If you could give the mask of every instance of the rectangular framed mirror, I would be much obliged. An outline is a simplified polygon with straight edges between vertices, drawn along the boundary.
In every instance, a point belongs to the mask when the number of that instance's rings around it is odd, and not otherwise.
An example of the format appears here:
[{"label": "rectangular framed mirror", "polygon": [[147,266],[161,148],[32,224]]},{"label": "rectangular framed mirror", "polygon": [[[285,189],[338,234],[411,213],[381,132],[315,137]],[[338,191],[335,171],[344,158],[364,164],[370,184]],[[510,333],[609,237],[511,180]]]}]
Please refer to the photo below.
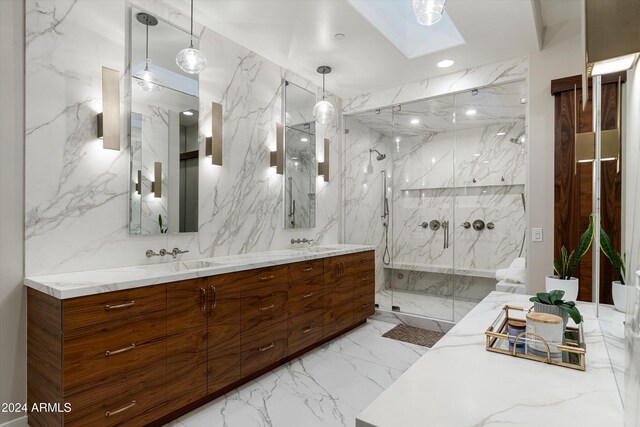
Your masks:
[{"label": "rectangular framed mirror", "polygon": [[285,137],[284,174],[284,228],[314,228],[316,221],[316,182],[317,170],[316,147],[316,126],[312,111],[317,99],[313,93],[292,83],[284,81],[284,89]]},{"label": "rectangular framed mirror", "polygon": [[[176,64],[175,55],[190,43],[188,33],[140,9],[132,7],[128,39],[130,50],[131,89],[130,178],[129,229],[131,234],[148,234],[198,232],[199,120],[199,86],[198,75],[185,73]],[[194,47],[198,47],[198,40],[194,38]]]}]

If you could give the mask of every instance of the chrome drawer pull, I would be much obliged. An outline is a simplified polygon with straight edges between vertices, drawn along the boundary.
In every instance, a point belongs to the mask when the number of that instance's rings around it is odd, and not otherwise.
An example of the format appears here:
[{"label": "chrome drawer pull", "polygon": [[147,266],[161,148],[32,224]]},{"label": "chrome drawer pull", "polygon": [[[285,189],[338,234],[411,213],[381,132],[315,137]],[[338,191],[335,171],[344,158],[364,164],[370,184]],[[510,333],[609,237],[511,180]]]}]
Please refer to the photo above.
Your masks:
[{"label": "chrome drawer pull", "polygon": [[259,352],[263,352],[268,350],[274,347],[276,345],[272,342],[271,344],[265,347],[262,347],[258,349]]},{"label": "chrome drawer pull", "polygon": [[211,306],[211,310],[215,309],[217,304],[217,296],[216,287],[214,286],[210,286],[211,289],[213,301]]},{"label": "chrome drawer pull", "polygon": [[110,306],[112,305],[105,305],[105,311],[127,308],[131,307],[135,305],[135,301],[133,300],[128,303],[127,303],[116,305]]},{"label": "chrome drawer pull", "polygon": [[112,351],[106,351],[105,354],[106,357],[110,356],[115,355],[133,350],[137,346],[133,342],[130,346],[120,349]]},{"label": "chrome drawer pull", "polygon": [[369,260],[369,258],[365,257],[364,256],[361,260],[364,262],[370,261]]},{"label": "chrome drawer pull", "polygon": [[366,277],[362,277],[361,280],[362,281],[368,281],[370,279],[369,276],[364,276]]},{"label": "chrome drawer pull", "polygon": [[136,401],[134,399],[130,404],[117,410],[113,411],[107,411],[105,414],[106,417],[116,415],[135,406],[136,405]]},{"label": "chrome drawer pull", "polygon": [[273,309],[275,306],[274,304],[270,304],[272,305],[266,307],[262,307],[258,310],[261,311],[265,311]]},{"label": "chrome drawer pull", "polygon": [[308,272],[313,270],[313,267],[309,267],[301,269],[302,272]]},{"label": "chrome drawer pull", "polygon": [[204,288],[200,288],[200,311],[203,312],[205,311],[206,305],[206,291]]},{"label": "chrome drawer pull", "polygon": [[364,303],[361,307],[361,308],[365,308],[369,306],[369,305],[367,302],[365,305]]},{"label": "chrome drawer pull", "polygon": [[302,298],[305,299],[310,297],[313,296],[313,293],[308,293],[310,294],[303,295]]},{"label": "chrome drawer pull", "polygon": [[312,329],[313,331],[313,327],[308,327],[307,329],[303,330],[304,335],[305,334],[311,331]]},{"label": "chrome drawer pull", "polygon": [[261,281],[267,281],[272,279],[276,276],[272,275],[269,275],[271,276],[267,276],[259,277],[260,282]]}]

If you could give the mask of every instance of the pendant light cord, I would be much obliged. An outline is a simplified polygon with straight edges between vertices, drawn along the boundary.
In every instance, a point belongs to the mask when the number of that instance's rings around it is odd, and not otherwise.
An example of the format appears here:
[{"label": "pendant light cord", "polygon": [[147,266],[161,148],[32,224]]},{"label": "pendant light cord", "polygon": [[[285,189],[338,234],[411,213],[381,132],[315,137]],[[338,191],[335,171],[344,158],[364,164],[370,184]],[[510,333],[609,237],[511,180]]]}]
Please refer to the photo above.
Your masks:
[{"label": "pendant light cord", "polygon": [[148,70],[149,56],[148,52],[149,40],[148,31],[149,33],[149,25],[150,24],[146,23],[146,39],[145,56],[145,60],[146,64],[145,65],[145,69]]},{"label": "pendant light cord", "polygon": [[190,13],[191,11],[190,28],[190,48],[193,48],[193,0],[191,0],[191,6]]},{"label": "pendant light cord", "polygon": [[322,100],[325,100],[325,76],[326,74],[324,73],[322,74],[323,78],[323,87],[322,87],[323,89]]}]

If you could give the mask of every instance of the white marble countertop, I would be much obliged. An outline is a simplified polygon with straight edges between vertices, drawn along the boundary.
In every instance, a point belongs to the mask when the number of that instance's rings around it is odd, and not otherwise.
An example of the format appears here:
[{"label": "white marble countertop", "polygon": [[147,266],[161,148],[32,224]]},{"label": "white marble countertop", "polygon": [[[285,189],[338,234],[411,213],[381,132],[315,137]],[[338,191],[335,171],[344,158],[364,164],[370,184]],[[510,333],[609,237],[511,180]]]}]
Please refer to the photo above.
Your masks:
[{"label": "white marble countertop", "polygon": [[529,296],[497,292],[492,292],[455,326],[451,331],[423,356],[362,412],[356,418],[356,427],[422,427],[430,425],[442,427],[449,426],[462,427],[499,425],[554,426],[623,426],[624,412],[599,324],[592,304],[578,304],[585,321],[583,327],[587,349],[585,372],[512,357],[486,351],[484,332],[505,304],[530,307]]},{"label": "white marble countertop", "polygon": [[373,250],[373,246],[341,244],[334,244],[291,249],[233,255],[173,262],[164,262],[139,266],[123,267],[89,271],[40,276],[26,277],[23,282],[27,286],[60,299],[65,299],[101,293],[209,276],[315,259]]}]

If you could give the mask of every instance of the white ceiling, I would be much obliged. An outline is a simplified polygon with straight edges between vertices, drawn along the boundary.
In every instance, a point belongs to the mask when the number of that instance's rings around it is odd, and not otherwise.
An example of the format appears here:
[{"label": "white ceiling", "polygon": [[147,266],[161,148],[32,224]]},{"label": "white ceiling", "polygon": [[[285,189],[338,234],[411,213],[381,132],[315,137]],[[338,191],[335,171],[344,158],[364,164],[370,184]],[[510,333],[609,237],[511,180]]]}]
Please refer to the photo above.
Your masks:
[{"label": "white ceiling", "polygon": [[[291,70],[320,85],[321,77],[315,70],[320,65],[330,65],[334,70],[327,78],[327,89],[345,98],[364,93],[388,88],[481,65],[493,63],[531,53],[539,49],[534,10],[538,0],[447,0],[446,10],[467,44],[409,60],[345,0],[195,0],[195,19],[222,35]],[[188,13],[189,5],[188,0],[165,0],[174,8]],[[455,60],[455,65],[446,69],[437,68],[436,63],[445,58]],[[347,36],[342,40],[335,40],[334,33],[343,33]],[[574,0],[551,0],[559,2]]]}]

